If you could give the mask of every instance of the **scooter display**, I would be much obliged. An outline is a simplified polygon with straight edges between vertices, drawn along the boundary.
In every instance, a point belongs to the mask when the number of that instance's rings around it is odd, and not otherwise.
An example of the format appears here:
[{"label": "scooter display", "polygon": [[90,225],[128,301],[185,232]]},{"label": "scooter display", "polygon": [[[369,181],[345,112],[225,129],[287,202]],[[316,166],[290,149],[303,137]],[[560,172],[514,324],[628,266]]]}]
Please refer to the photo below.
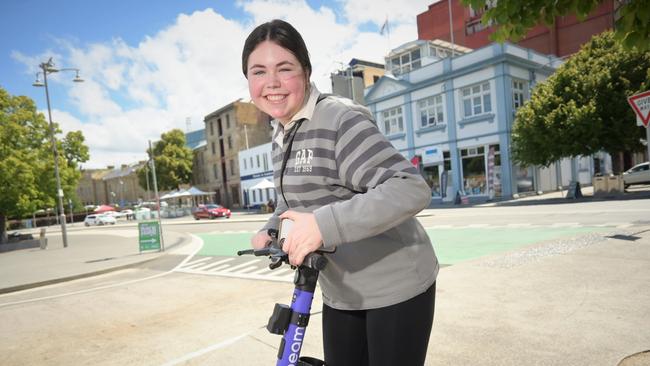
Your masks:
[{"label": "scooter display", "polygon": [[251,249],[238,251],[238,255],[268,256],[271,262],[268,267],[274,270],[283,264],[290,265],[295,271],[294,281],[295,286],[290,306],[276,303],[272,314],[266,327],[269,332],[283,336],[278,350],[276,366],[327,366],[323,361],[310,357],[300,357],[301,351],[310,317],[310,311],[319,274],[327,265],[327,259],[323,256],[323,252],[317,251],[306,256],[302,264],[296,268],[289,263],[288,255],[282,249],[282,245],[290,228],[292,221],[283,219],[280,232],[272,229],[268,230],[268,234],[272,238],[271,242],[267,247],[256,250]]}]

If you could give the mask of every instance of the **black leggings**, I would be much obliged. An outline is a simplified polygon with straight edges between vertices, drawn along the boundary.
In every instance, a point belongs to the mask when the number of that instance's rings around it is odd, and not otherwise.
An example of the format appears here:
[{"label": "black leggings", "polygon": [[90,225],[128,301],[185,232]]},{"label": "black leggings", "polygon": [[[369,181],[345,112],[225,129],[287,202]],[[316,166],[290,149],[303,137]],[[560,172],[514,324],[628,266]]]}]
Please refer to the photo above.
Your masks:
[{"label": "black leggings", "polygon": [[323,337],[325,361],[328,366],[419,366],[424,364],[434,315],[435,299],[435,282],[427,291],[413,298],[394,305],[376,309],[352,311],[338,310],[323,304]]}]

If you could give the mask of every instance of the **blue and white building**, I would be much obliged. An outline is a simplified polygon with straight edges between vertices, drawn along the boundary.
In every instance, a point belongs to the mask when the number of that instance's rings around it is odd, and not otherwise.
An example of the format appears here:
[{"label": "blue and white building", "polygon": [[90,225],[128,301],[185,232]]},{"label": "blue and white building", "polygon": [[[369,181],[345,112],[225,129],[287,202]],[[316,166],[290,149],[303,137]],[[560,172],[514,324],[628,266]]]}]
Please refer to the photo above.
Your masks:
[{"label": "blue and white building", "polygon": [[406,44],[392,51],[386,58],[386,69],[394,74],[383,77],[365,91],[366,104],[374,115],[380,129],[400,152],[410,159],[419,156],[423,167],[423,174],[432,188],[434,200],[452,201],[457,192],[462,191],[471,198],[508,197],[527,192],[554,190],[560,185],[567,186],[571,180],[579,180],[583,184],[590,184],[593,171],[593,162],[591,158],[567,160],[547,168],[517,166],[511,158],[511,131],[516,109],[529,99],[530,89],[538,82],[545,80],[562,63],[559,59],[511,44],[493,44],[477,50],[455,49],[451,58],[451,44],[440,41],[418,40]]},{"label": "blue and white building", "polygon": [[272,145],[270,142],[244,150],[239,151],[238,155],[239,163],[241,186],[241,201],[246,206],[254,206],[267,203],[271,197],[277,203],[277,195],[274,188],[268,186],[264,188],[253,188],[255,187],[264,186],[264,180],[273,184]]}]

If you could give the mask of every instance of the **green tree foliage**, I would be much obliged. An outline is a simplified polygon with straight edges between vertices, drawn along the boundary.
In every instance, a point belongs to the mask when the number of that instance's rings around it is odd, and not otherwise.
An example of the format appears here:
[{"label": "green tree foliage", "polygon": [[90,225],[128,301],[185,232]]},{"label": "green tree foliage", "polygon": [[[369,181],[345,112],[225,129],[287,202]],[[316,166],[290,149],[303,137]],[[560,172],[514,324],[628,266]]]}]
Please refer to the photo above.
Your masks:
[{"label": "green tree foliage", "polygon": [[[53,155],[48,123],[43,115],[37,112],[36,105],[30,98],[23,96],[12,96],[0,86],[0,240],[6,240],[5,223],[7,217],[22,217],[30,215],[38,209],[56,206],[56,186]],[[88,149],[83,143],[84,139],[82,132],[69,132],[63,141],[58,141],[60,176],[65,197],[76,199],[75,191],[80,175],[77,164],[88,160]],[[61,132],[55,124],[55,133]]]},{"label": "green tree foliage", "polygon": [[[177,189],[182,184],[190,183],[192,176],[192,170],[193,154],[191,149],[186,146],[186,141],[185,134],[179,129],[174,129],[161,135],[161,140],[155,142],[153,148],[155,167],[157,179],[158,189],[163,190]],[[146,175],[149,170],[146,166],[138,170],[139,183],[141,187],[146,188]],[[153,183],[150,179],[150,186],[153,187]],[[151,152],[147,151],[150,156]]]},{"label": "green tree foliage", "polygon": [[[501,42],[508,39],[516,41],[524,37],[526,33],[538,23],[543,23],[547,25],[552,25],[556,17],[575,14],[579,20],[583,20],[604,1],[602,0],[568,0],[562,1],[540,0],[461,0],[465,6],[471,6],[475,9],[483,9],[488,5],[497,4],[485,12],[482,18],[483,24],[497,24],[497,30],[491,35],[492,39]],[[621,2],[618,12],[620,16],[615,25],[617,39],[628,49],[635,47],[641,50],[650,50],[650,0],[632,0]]]},{"label": "green tree foliage", "polygon": [[650,52],[623,49],[610,31],[595,37],[556,71],[547,81],[536,86],[529,101],[518,110],[513,128],[513,158],[523,164],[547,166],[560,158],[588,155],[603,150],[613,155],[623,151],[639,151],[642,147],[641,140],[646,135],[642,127],[636,126],[634,113],[626,98],[643,90],[650,84]]}]

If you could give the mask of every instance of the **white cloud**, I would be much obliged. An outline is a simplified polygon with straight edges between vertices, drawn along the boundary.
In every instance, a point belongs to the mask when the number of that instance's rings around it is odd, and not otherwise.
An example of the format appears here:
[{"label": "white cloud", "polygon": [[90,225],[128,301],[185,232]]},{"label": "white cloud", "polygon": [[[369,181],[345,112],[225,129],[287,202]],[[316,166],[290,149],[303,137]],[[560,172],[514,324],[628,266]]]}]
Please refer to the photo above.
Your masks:
[{"label": "white cloud", "polygon": [[[31,68],[47,55],[56,55],[55,59],[62,64],[77,66],[86,82],[74,85],[67,81],[56,86],[68,90],[68,96],[77,109],[73,111],[53,110],[54,119],[60,123],[64,131],[82,130],[90,148],[91,160],[85,167],[100,167],[134,162],[144,158],[148,140],[158,139],[161,133],[173,128],[186,129],[186,118],[191,118],[193,129],[202,128],[205,115],[239,98],[249,100],[246,81],[241,70],[241,52],[245,38],[255,25],[276,18],[286,19],[302,33],[310,52],[313,68],[312,78],[322,92],[330,92],[329,74],[354,57],[380,63],[391,48],[417,38],[416,15],[426,10],[426,1],[400,2],[384,0],[360,0],[340,2],[340,10],[326,7],[312,8],[303,0],[242,0],[237,3],[249,16],[248,20],[228,19],[209,8],[189,14],[179,14],[174,23],[152,35],[144,36],[138,44],[129,44],[118,38],[88,45],[80,45],[60,39],[56,51],[33,56],[14,53],[13,57]],[[370,22],[377,30],[386,19],[386,13],[392,14],[390,40],[376,32],[359,32],[360,24],[367,30]]]}]

